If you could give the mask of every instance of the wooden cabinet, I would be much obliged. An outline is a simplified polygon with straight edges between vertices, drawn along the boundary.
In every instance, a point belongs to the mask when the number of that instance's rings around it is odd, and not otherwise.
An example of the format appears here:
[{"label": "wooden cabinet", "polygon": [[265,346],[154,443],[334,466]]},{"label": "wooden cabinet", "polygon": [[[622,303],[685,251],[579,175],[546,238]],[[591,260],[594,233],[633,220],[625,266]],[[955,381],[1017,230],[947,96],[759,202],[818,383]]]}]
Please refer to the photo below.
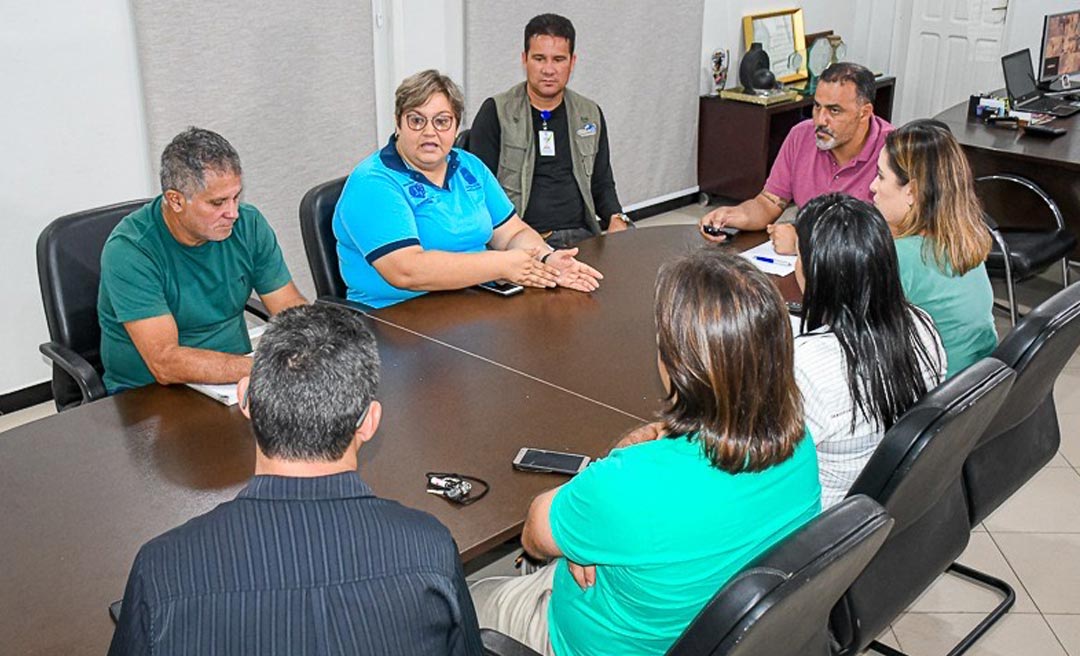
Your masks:
[{"label": "wooden cabinet", "polygon": [[[790,129],[799,122],[810,117],[813,101],[809,96],[796,101],[764,106],[707,96],[699,98],[698,183],[700,191],[709,195],[740,201],[754,197],[761,191],[780,148]],[[891,122],[895,81],[894,77],[881,77],[876,80],[877,91],[873,106],[877,115]]]}]

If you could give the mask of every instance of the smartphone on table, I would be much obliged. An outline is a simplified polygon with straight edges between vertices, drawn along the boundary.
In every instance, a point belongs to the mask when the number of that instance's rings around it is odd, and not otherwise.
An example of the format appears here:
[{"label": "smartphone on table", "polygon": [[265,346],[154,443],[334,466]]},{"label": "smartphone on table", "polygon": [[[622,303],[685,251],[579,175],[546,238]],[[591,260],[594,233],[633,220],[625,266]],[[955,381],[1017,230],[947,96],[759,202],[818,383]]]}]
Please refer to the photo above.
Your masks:
[{"label": "smartphone on table", "polygon": [[523,471],[574,475],[583,470],[590,463],[591,458],[584,455],[525,447],[520,449],[513,461],[513,468]]},{"label": "smartphone on table", "polygon": [[483,283],[479,283],[476,287],[504,296],[510,296],[522,292],[525,287],[503,280],[496,280]]}]

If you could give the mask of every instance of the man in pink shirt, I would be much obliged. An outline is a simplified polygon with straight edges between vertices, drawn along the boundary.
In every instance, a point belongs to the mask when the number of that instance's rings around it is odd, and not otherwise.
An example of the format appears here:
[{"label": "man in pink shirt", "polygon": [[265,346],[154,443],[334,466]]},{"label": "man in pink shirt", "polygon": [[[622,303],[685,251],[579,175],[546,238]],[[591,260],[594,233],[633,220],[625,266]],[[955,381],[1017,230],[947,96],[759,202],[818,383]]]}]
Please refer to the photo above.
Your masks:
[{"label": "man in pink shirt", "polygon": [[792,224],[772,225],[792,201],[799,207],[814,197],[831,192],[842,192],[871,203],[870,185],[876,175],[877,158],[886,136],[893,128],[887,121],[874,115],[872,102],[875,95],[874,75],[859,64],[841,62],[828,67],[820,77],[814,96],[813,117],[798,124],[790,130],[778,154],[764,188],[757,196],[736,206],[721,207],[706,214],[699,222],[699,229],[705,239],[716,242],[726,239],[724,232],[714,236],[705,231],[705,226],[737,228],[743,230],[769,229],[776,250],[781,253],[795,253],[795,230]]}]

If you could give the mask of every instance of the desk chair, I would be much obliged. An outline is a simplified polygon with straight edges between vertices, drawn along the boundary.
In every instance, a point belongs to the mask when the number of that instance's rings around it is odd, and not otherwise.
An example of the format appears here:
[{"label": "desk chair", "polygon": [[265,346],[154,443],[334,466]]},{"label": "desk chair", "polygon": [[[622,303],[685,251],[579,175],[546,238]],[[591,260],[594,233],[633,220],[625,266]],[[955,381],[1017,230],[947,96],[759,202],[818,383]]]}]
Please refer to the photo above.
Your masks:
[{"label": "desk chair", "polygon": [[454,141],[454,147],[469,151],[469,139],[470,129],[466,128],[460,131]]},{"label": "desk chair", "polygon": [[1009,311],[1011,323],[1015,326],[1019,317],[1015,297],[1015,283],[1032,278],[1059,261],[1061,262],[1063,287],[1069,286],[1069,270],[1068,257],[1076,245],[1076,237],[1066,230],[1062,214],[1056,203],[1035,183],[1025,178],[1009,174],[996,174],[976,178],[976,188],[986,193],[992,185],[1007,185],[1013,193],[1025,191],[1038,197],[1039,201],[1047,206],[1054,221],[1054,226],[1044,230],[1000,228],[994,218],[984,213],[984,217],[993,239],[992,249],[986,263],[987,272],[990,276],[1005,280],[1008,300],[1007,307],[995,302],[998,307]]},{"label": "desk chair", "polygon": [[[126,216],[148,203],[152,199],[141,199],[83,211],[57,218],[45,228],[39,236],[36,247],[39,282],[50,337],[50,341],[39,346],[39,351],[51,360],[53,371],[51,387],[57,410],[61,411],[105,397],[106,392],[102,378],[104,370],[100,355],[101,332],[97,312],[101,254],[105,243],[115,226]],[[260,301],[254,297],[246,303],[246,311],[264,320],[268,319],[269,313]]]},{"label": "desk chair", "polygon": [[332,224],[335,208],[347,178],[342,177],[318,185],[307,192],[301,200],[299,210],[302,238],[309,265],[315,285],[317,296],[344,300],[347,296],[347,287],[341,276],[338,257],[336,249],[337,241],[334,235]]},{"label": "desk chair", "polygon": [[1056,294],[1030,312],[1000,343],[992,356],[1013,368],[1017,373],[1016,381],[1005,402],[965,463],[963,471],[972,528],[986,518],[1052,459],[1060,446],[1060,430],[1053,395],[1055,383],[1060,373],[1080,345],[1080,282]]},{"label": "desk chair", "polygon": [[[845,500],[811,521],[751,562],[721,588],[668,651],[669,656],[751,656],[765,654],[772,656],[830,656],[830,644],[827,628],[829,608],[856,578],[884,542],[893,522],[880,505],[866,497],[854,496]],[[481,632],[487,654],[498,656],[526,656],[536,654],[531,649],[495,631],[486,629]]]},{"label": "desk chair", "polygon": [[1011,607],[1016,597],[1009,584],[954,562],[968,545],[970,526],[961,475],[963,463],[1007,396],[1015,377],[1015,371],[991,357],[975,363],[924,396],[892,426],[851,488],[850,495],[863,494],[878,501],[895,520],[894,527],[878,553],[834,608],[830,623],[838,656],[854,656],[868,647],[884,655],[903,656],[901,652],[876,642],[875,638],[941,574],[947,570],[1000,590],[1006,599],[950,652],[950,656],[962,654]]},{"label": "desk chair", "polygon": [[107,396],[102,379],[104,371],[100,356],[100,326],[98,322],[97,307],[101,253],[106,240],[121,219],[148,203],[150,199],[141,199],[83,211],[58,218],[48,225],[39,236],[36,249],[39,284],[51,341],[40,345],[39,349],[52,363],[52,391],[57,410],[61,411]]}]

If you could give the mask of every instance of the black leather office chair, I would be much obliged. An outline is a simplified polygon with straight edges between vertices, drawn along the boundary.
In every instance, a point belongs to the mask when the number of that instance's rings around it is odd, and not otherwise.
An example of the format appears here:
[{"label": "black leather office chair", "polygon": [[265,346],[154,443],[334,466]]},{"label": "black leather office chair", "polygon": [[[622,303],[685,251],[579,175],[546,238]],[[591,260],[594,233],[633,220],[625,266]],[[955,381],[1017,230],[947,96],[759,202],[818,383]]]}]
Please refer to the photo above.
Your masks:
[{"label": "black leather office chair", "polygon": [[972,527],[978,525],[1054,457],[1060,445],[1060,432],[1053,394],[1055,383],[1062,370],[1080,345],[1080,282],[1058,293],[1034,309],[1003,339],[993,355],[1017,371],[1017,379],[1004,404],[963,466]]},{"label": "black leather office chair", "polygon": [[98,290],[100,277],[100,257],[105,241],[122,218],[146,204],[147,198],[84,211],[60,217],[48,225],[39,236],[37,243],[37,263],[39,282],[50,338],[39,350],[51,360],[53,372],[51,385],[56,407],[60,411],[107,396],[102,380],[103,368],[100,357],[100,328],[97,315]]},{"label": "black leather office chair", "polygon": [[336,205],[347,178],[343,177],[315,186],[305,194],[300,203],[299,212],[302,237],[309,265],[315,285],[317,296],[344,300],[347,296],[347,288],[341,276],[336,246],[337,241],[333,233],[332,221]]},{"label": "black leather office chair", "polygon": [[460,131],[455,139],[454,146],[467,151],[469,150],[469,139],[470,129],[466,128]]},{"label": "black leather office chair", "polygon": [[[151,199],[141,199],[88,210],[60,217],[48,225],[39,236],[36,249],[39,284],[51,341],[40,345],[39,350],[51,360],[53,367],[52,392],[58,412],[107,396],[102,378],[104,370],[100,355],[101,332],[97,312],[101,252],[105,243],[115,226],[127,215],[148,203]],[[247,311],[265,321],[270,314],[255,296],[246,303]]]},{"label": "black leather office chair", "polygon": [[[1015,283],[1032,278],[1057,262],[1061,264],[1063,286],[1069,286],[1069,270],[1068,257],[1076,245],[1077,238],[1066,229],[1061,211],[1052,198],[1034,182],[1020,176],[1009,174],[996,174],[976,178],[976,186],[980,194],[999,193],[1006,197],[1015,198],[1017,194],[1033,195],[1039,203],[1046,205],[1054,223],[1043,230],[1001,228],[996,220],[988,214],[983,215],[993,238],[992,249],[986,263],[987,271],[990,276],[1005,280],[1008,300],[1007,308],[1012,324],[1016,325],[1019,315],[1015,298]],[[1008,217],[998,216],[1003,220]]]},{"label": "black leather office chair", "polygon": [[1016,596],[1007,583],[953,562],[969,544],[970,526],[960,470],[975,444],[1004,401],[1014,381],[1015,371],[995,359],[986,358],[970,366],[926,395],[891,428],[852,487],[850,494],[864,494],[880,502],[896,522],[884,545],[832,611],[831,626],[839,656],[854,655],[869,647],[881,653],[895,655],[900,653],[875,641],[876,637],[941,574],[947,570],[998,588],[1006,599],[961,642],[962,649],[949,654],[960,654],[1010,608]]},{"label": "black leather office chair", "polygon": [[[670,656],[750,656],[764,654],[771,656],[829,656],[830,650],[827,624],[830,605],[840,597],[885,541],[892,521],[880,505],[866,497],[855,495],[825,512],[757,558],[723,586],[668,651]],[[522,656],[536,654],[532,650],[495,631],[483,630],[482,635],[487,653],[499,656]]]}]

